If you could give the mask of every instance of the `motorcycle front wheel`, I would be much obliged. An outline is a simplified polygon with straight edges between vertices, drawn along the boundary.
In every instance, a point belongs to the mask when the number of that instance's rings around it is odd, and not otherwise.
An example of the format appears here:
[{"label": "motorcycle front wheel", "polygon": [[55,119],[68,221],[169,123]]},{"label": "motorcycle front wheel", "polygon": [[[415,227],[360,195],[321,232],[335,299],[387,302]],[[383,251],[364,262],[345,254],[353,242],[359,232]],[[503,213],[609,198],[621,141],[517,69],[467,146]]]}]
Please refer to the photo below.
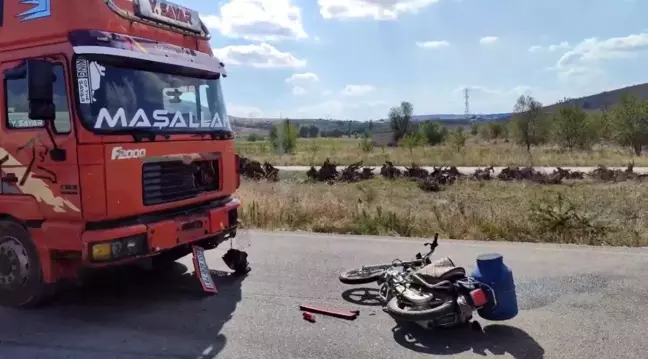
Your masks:
[{"label": "motorcycle front wheel", "polygon": [[354,269],[346,271],[340,274],[339,279],[342,283],[351,285],[366,284],[375,282],[385,273],[386,269],[384,268],[368,268],[364,269],[363,268],[359,269]]}]

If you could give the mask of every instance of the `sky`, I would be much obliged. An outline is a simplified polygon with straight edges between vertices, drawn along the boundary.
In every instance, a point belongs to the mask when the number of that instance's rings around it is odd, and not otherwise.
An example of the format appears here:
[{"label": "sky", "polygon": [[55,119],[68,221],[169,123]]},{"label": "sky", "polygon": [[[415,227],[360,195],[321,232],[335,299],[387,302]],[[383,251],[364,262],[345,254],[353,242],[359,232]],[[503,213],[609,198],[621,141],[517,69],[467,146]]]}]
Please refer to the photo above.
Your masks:
[{"label": "sky", "polygon": [[228,75],[223,84],[229,115],[251,117],[324,118],[362,120],[385,118],[389,109],[404,100],[413,103],[415,114],[465,113],[463,88],[469,88],[470,112],[474,114],[510,112],[519,94],[527,94],[548,105],[566,97],[578,97],[648,81],[648,1],[632,0],[327,0],[174,0],[201,13],[201,17],[212,33],[213,52],[226,64]]}]

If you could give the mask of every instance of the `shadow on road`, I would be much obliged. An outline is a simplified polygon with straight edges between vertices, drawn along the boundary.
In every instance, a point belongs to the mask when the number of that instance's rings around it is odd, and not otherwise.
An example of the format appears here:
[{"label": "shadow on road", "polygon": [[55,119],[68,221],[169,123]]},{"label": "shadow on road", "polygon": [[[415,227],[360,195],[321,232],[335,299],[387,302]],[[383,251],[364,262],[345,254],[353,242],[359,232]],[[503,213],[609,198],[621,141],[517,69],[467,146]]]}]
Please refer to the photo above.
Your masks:
[{"label": "shadow on road", "polygon": [[347,290],[342,293],[342,298],[347,301],[353,304],[365,306],[381,306],[382,304],[379,297],[379,290],[376,288],[354,288]]},{"label": "shadow on road", "polygon": [[437,355],[453,355],[470,351],[483,356],[494,355],[503,355],[507,353],[517,359],[540,359],[544,357],[544,349],[528,334],[523,330],[510,326],[497,324],[489,325],[483,328],[477,324],[476,327],[468,326],[450,329],[425,330],[413,324],[400,324],[392,329],[395,341],[400,345],[411,350],[421,353]]},{"label": "shadow on road", "polygon": [[[195,358],[206,357],[212,358],[225,347],[227,340],[220,332],[223,325],[230,320],[241,297],[241,284],[246,276],[235,276],[227,272],[211,271],[219,294],[211,295],[203,293],[199,282],[193,273],[188,273],[188,267],[176,262],[163,269],[149,270],[136,266],[132,267],[113,268],[94,273],[86,280],[84,285],[65,288],[49,303],[39,310],[27,313],[23,320],[38,318],[39,330],[55,331],[52,335],[60,335],[56,348],[112,356]],[[93,332],[100,333],[100,342],[84,343],[83,338],[88,338],[88,334]],[[25,313],[17,312],[12,315],[17,321]]]}]

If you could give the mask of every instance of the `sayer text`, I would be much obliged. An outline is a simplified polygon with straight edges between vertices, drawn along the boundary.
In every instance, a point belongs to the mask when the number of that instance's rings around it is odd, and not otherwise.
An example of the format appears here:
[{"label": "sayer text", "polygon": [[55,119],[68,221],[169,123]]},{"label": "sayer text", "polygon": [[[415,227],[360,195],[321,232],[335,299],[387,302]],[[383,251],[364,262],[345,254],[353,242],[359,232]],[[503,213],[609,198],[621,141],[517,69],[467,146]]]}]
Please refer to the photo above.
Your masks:
[{"label": "sayer text", "polygon": [[166,110],[157,110],[152,113],[152,122],[144,109],[139,109],[129,121],[123,108],[119,108],[113,117],[107,108],[102,108],[98,114],[94,128],[99,129],[104,128],[106,124],[108,128],[113,128],[117,127],[124,128],[187,128],[223,128],[223,124],[217,112],[211,120],[203,111],[199,120],[193,112],[186,115],[179,111],[174,113]]},{"label": "sayer text", "polygon": [[173,4],[169,4],[162,0],[149,0],[152,10],[156,13],[158,13],[158,3],[159,5],[159,14],[165,17],[175,20],[183,22],[187,24],[192,24],[192,17],[191,13],[182,7],[178,5]]}]

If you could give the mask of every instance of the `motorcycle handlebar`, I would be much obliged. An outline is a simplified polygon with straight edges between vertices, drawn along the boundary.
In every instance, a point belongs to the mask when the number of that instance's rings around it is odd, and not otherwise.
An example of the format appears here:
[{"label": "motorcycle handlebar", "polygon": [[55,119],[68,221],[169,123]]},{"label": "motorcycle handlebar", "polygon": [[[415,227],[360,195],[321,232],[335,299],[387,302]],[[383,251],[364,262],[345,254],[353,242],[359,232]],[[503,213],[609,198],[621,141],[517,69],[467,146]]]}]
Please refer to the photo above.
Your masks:
[{"label": "motorcycle handlebar", "polygon": [[428,242],[424,243],[425,246],[429,246],[430,247],[430,251],[426,254],[426,257],[428,257],[432,254],[433,254],[435,250],[438,245],[438,238],[439,234],[437,233],[435,233],[434,239],[432,243]]}]

